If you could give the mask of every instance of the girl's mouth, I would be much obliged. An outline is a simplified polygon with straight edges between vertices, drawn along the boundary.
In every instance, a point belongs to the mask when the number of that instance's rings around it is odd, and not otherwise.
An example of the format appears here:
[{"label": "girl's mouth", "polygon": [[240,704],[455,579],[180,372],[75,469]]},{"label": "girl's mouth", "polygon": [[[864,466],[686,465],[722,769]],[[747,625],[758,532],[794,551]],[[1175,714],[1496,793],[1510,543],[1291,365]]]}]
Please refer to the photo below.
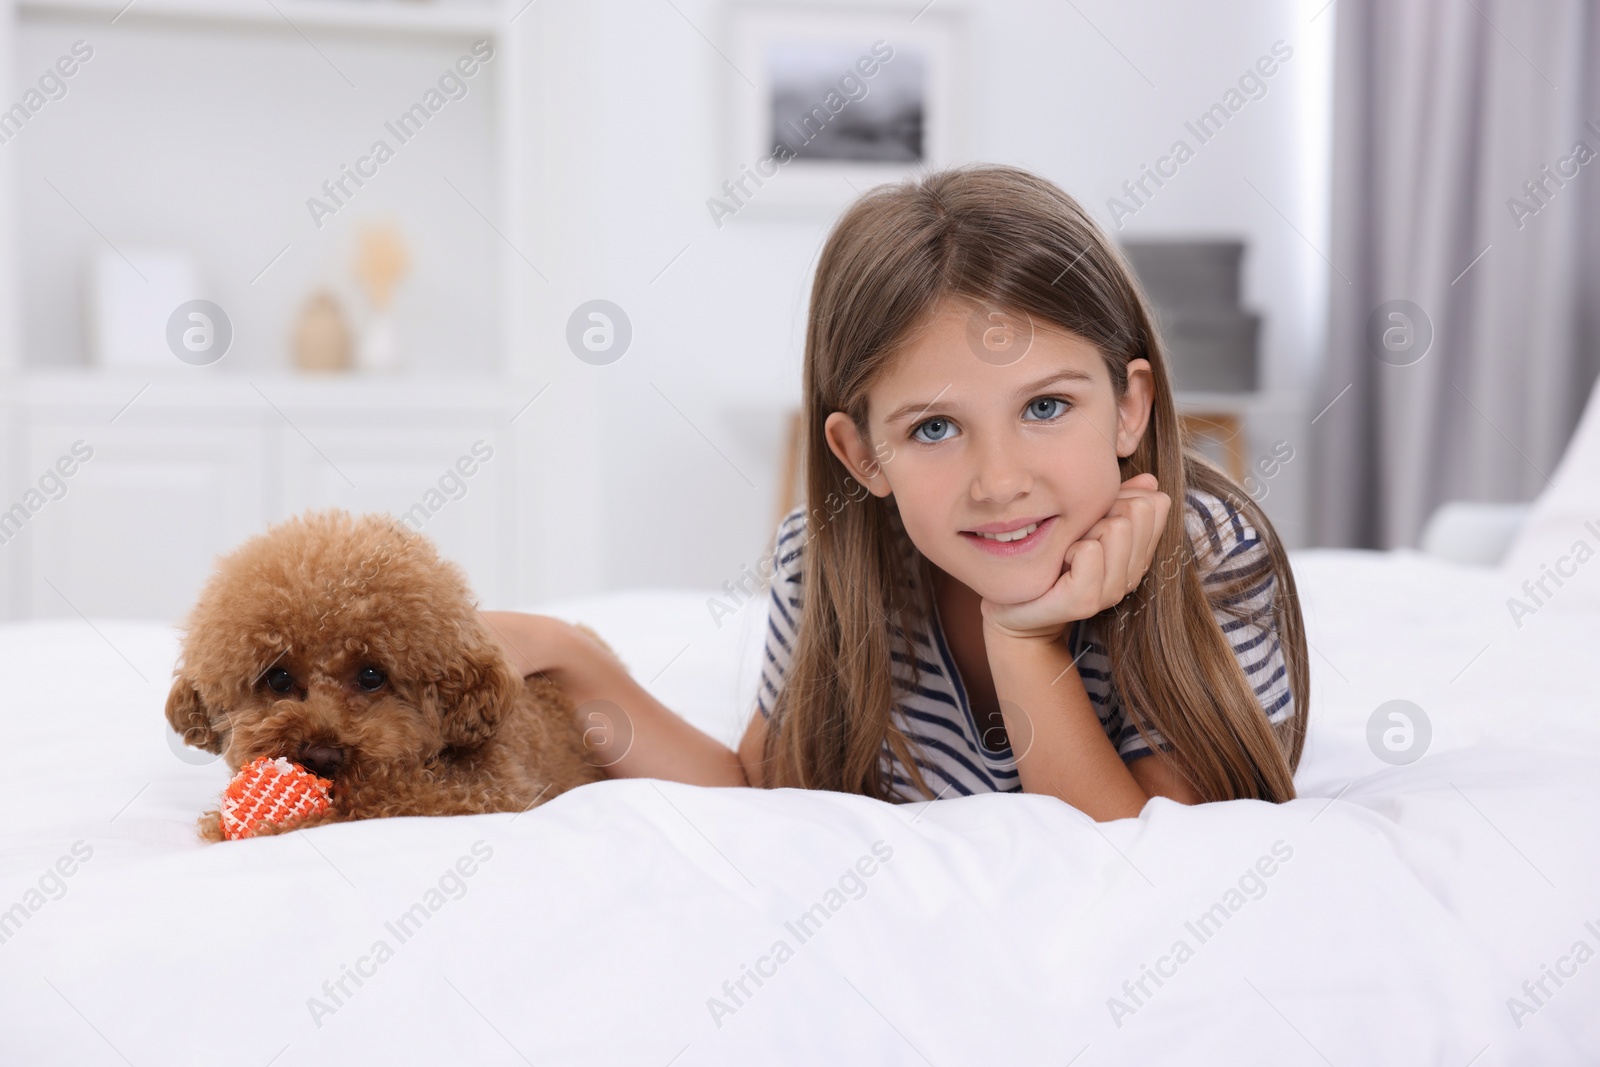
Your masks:
[{"label": "girl's mouth", "polygon": [[962,531],[961,536],[982,550],[993,555],[1006,557],[1024,554],[1042,542],[1052,528],[1057,516],[1051,516],[1018,529],[998,534],[981,534],[969,531]]}]

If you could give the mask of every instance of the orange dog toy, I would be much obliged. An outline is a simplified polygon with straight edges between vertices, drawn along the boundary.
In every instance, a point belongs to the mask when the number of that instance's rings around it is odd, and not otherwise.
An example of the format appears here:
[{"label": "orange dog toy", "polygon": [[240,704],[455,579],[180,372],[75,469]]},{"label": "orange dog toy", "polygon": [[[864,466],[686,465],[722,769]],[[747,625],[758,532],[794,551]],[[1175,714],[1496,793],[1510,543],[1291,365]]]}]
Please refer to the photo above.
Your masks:
[{"label": "orange dog toy", "polygon": [[283,757],[274,758],[261,756],[242,767],[224,792],[220,808],[221,825],[224,839],[236,840],[253,836],[262,824],[269,823],[286,827],[309,816],[329,810],[331,782],[307,771]]}]

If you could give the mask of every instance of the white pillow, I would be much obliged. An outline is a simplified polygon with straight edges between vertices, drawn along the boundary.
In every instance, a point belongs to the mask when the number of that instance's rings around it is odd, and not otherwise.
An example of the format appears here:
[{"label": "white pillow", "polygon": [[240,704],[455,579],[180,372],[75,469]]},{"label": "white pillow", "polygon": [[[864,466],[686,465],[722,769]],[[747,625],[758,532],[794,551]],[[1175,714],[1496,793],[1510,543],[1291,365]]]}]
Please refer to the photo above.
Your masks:
[{"label": "white pillow", "polygon": [[[1596,383],[1571,440],[1553,475],[1551,484],[1536,498],[1527,522],[1509,549],[1502,566],[1516,582],[1545,580],[1546,599],[1600,599],[1600,382]],[[1547,575],[1547,568],[1557,573],[1561,582]]]}]

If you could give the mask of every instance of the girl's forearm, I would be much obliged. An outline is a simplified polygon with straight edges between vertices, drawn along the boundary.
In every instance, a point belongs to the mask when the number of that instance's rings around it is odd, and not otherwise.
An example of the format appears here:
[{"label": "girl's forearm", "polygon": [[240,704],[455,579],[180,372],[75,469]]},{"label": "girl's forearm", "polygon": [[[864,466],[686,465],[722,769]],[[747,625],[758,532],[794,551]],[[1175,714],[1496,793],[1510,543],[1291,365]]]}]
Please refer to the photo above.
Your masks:
[{"label": "girl's forearm", "polygon": [[564,686],[575,704],[594,762],[602,767],[608,777],[650,777],[708,786],[746,786],[750,784],[737,753],[687,722],[658,701],[614,659],[596,664],[590,673],[574,673]]},{"label": "girl's forearm", "polygon": [[738,754],[688,723],[650,695],[609,650],[578,628],[548,617],[509,612],[484,612],[483,617],[497,635],[515,672],[524,675],[540,671],[558,683],[573,701],[592,761],[610,777],[651,777],[709,786],[745,786],[749,784]]},{"label": "girl's forearm", "polygon": [[1054,795],[1099,821],[1138,815],[1149,797],[1129,770],[1105,733],[1065,642],[1059,639],[1001,637],[985,633],[985,643],[1007,731],[1015,753],[1023,791]]}]

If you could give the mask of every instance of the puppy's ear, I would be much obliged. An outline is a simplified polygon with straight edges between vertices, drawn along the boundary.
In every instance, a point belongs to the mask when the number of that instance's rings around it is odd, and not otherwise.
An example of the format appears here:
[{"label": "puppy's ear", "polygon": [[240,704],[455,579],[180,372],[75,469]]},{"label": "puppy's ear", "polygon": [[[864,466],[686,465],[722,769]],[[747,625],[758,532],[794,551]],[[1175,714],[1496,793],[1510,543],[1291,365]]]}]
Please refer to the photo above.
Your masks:
[{"label": "puppy's ear", "polygon": [[182,736],[186,744],[213,753],[222,753],[221,739],[212,728],[210,718],[198,692],[188,679],[181,675],[175,679],[166,703],[165,712],[167,720],[175,732]]},{"label": "puppy's ear", "polygon": [[500,645],[480,626],[470,627],[455,661],[447,664],[445,677],[434,687],[441,720],[441,730],[445,745],[453,747],[474,747],[492,736],[506,713],[514,704],[522,685],[506,661]]}]

